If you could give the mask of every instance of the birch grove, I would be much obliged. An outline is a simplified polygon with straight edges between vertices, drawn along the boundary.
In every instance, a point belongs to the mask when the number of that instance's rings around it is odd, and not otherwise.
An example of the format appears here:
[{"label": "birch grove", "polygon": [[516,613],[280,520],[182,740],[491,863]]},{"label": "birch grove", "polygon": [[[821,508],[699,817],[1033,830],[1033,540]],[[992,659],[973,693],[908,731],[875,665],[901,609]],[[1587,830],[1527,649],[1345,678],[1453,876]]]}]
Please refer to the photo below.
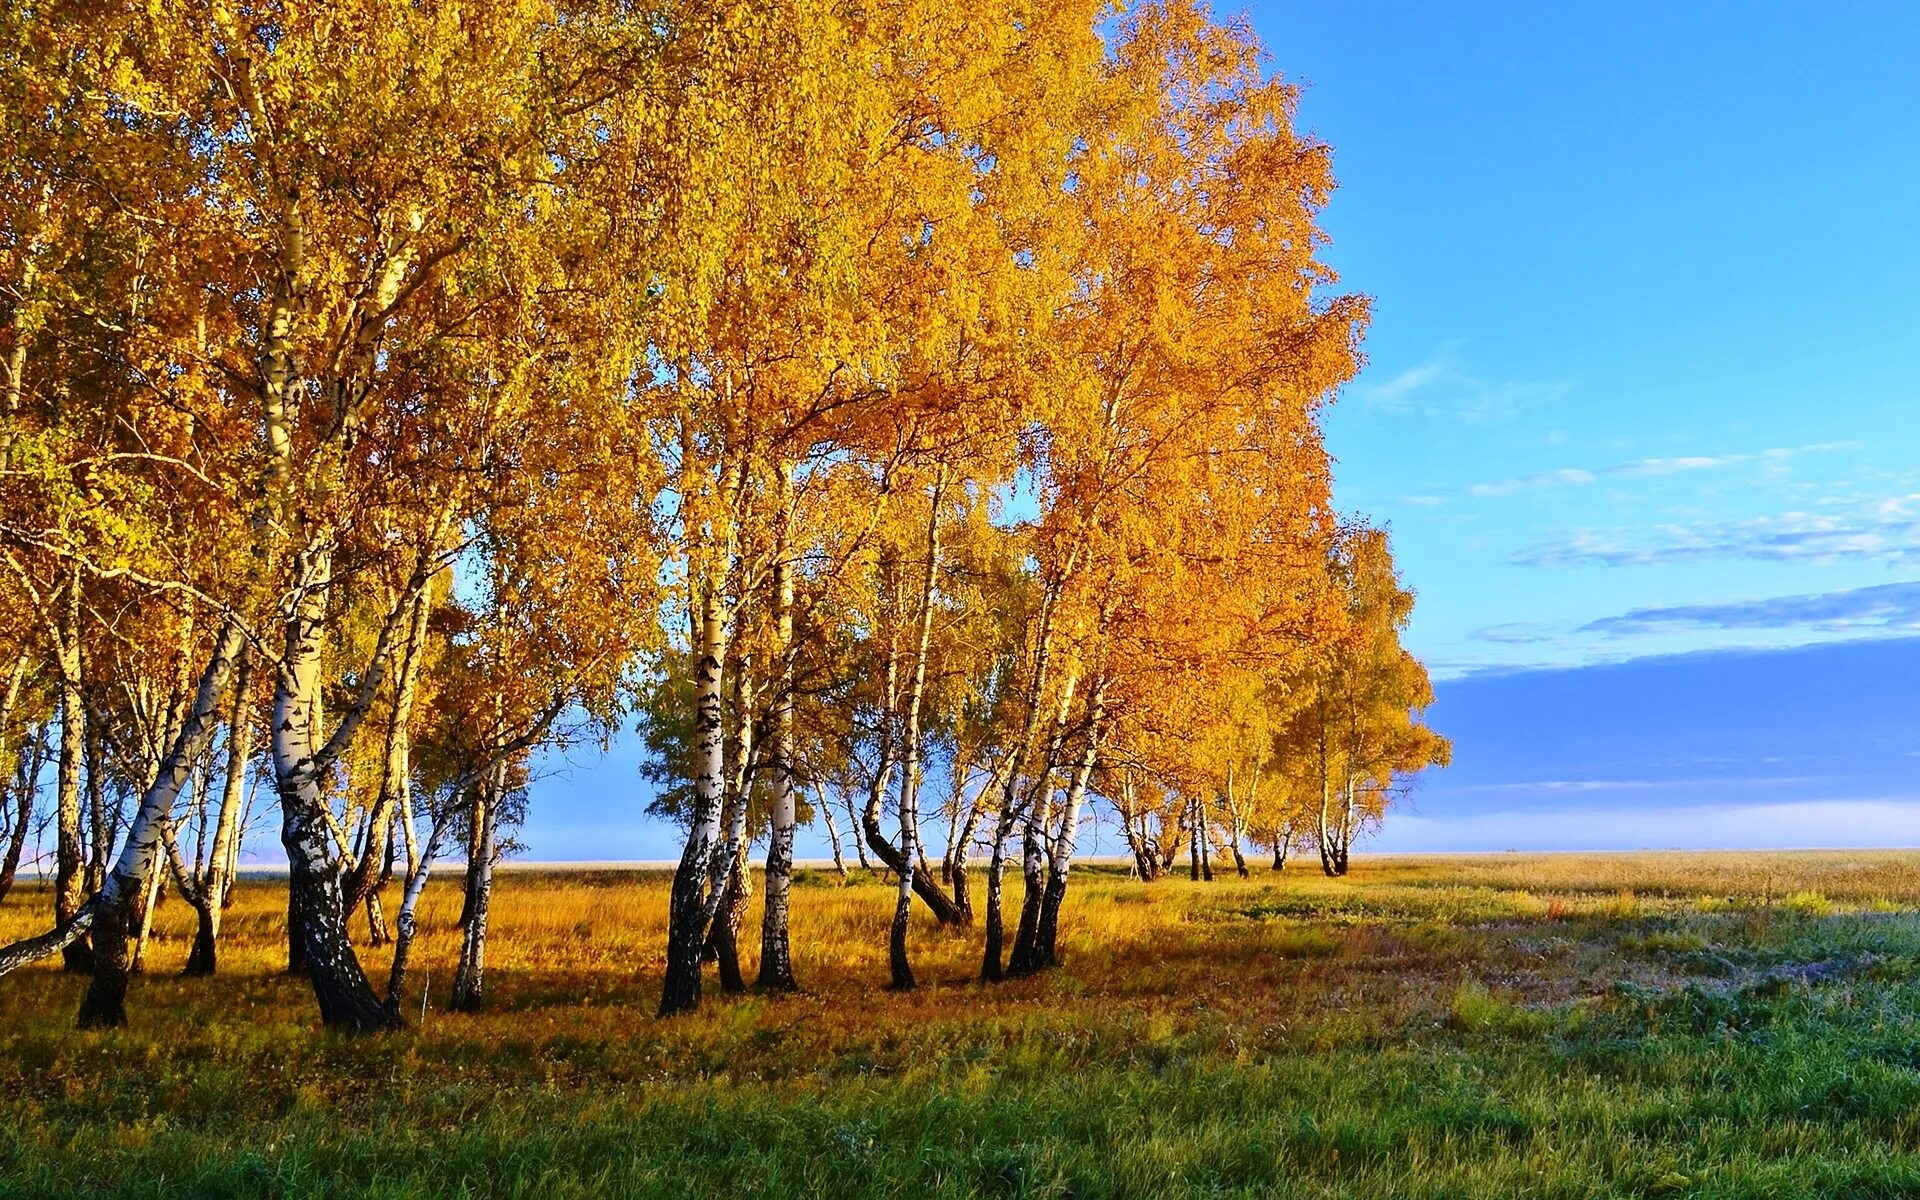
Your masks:
[{"label": "birch grove", "polygon": [[[817,843],[847,880],[846,850],[893,887],[887,986],[911,990],[916,913],[979,940],[983,982],[1045,970],[1066,953],[1074,862],[1106,825],[1144,880],[1189,859],[1195,877],[1311,841],[1330,874],[1413,777],[1449,753],[1420,717],[1432,687],[1399,640],[1412,606],[1383,532],[1335,510],[1319,415],[1357,371],[1368,309],[1324,264],[1318,214],[1334,189],[1330,148],[1294,128],[1295,96],[1248,29],[1187,0],[950,6],[536,0],[500,7],[357,0],[324,6],[58,7],[0,28],[11,155],[0,171],[0,900],[28,849],[51,843],[48,933],[0,951],[0,974],[51,954],[90,978],[81,1024],[124,1024],[150,906],[177,897],[197,918],[188,973],[218,972],[222,908],[260,831],[276,827],[286,872],[289,964],[307,975],[324,1025],[358,1033],[400,1026],[421,897],[442,855],[466,860],[454,1009],[484,1005],[489,911],[544,752],[638,737],[649,761],[629,800],[679,828],[665,943],[648,973],[663,1017],[700,1006],[709,961],[727,990],[806,988],[808,953],[788,918],[801,854]],[[362,955],[392,943],[385,988],[376,990]]]}]

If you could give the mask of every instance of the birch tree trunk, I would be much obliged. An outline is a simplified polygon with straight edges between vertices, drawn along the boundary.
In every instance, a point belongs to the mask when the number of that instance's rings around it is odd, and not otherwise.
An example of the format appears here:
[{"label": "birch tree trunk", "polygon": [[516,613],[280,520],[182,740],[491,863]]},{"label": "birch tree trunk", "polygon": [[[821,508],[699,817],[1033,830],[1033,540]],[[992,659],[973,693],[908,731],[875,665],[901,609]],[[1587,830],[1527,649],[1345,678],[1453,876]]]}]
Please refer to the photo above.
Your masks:
[{"label": "birch tree trunk", "polygon": [[728,773],[727,799],[723,807],[725,874],[720,903],[711,923],[703,958],[716,962],[722,990],[730,994],[744,994],[746,987],[739,960],[739,935],[750,896],[748,823],[751,781],[755,773],[758,749],[755,743],[754,711],[756,707],[753,656],[743,652],[734,678],[733,699],[736,727],[733,762]]},{"label": "birch tree trunk", "polygon": [[914,871],[914,846],[897,846],[887,836],[881,822],[883,801],[892,784],[896,765],[902,746],[896,727],[900,716],[901,701],[899,679],[900,650],[897,632],[890,632],[882,708],[882,722],[878,762],[869,785],[867,802],[860,822],[867,846],[886,868],[926,905],[942,925],[965,924],[967,920],[954,903],[938,885]]},{"label": "birch tree trunk", "polygon": [[16,767],[10,800],[13,806],[13,821],[4,853],[0,858],[0,900],[4,900],[14,884],[25,841],[30,828],[37,781],[43,764],[43,744],[36,738],[31,748],[23,750]]},{"label": "birch tree trunk", "polygon": [[378,887],[391,860],[392,826],[395,813],[402,807],[401,798],[411,781],[410,725],[427,638],[427,625],[432,605],[423,589],[410,606],[407,637],[401,657],[390,718],[385,734],[380,781],[368,818],[365,847],[344,882],[344,902],[349,910],[366,904],[372,945],[380,945],[387,939],[384,920],[379,911]]},{"label": "birch tree trunk", "polygon": [[1059,913],[1067,889],[1070,865],[1075,846],[1079,816],[1089,782],[1099,756],[1105,711],[1105,684],[1103,680],[1096,684],[1091,696],[1085,747],[1069,787],[1058,833],[1051,854],[1051,865],[1035,935],[1035,945],[1028,957],[1033,969],[1051,966],[1057,961],[1057,936]]},{"label": "birch tree trunk", "polygon": [[[1059,589],[1056,585],[1043,595],[1022,727],[1010,753],[989,863],[986,921],[981,980],[995,983],[1003,979],[1002,956],[1004,937],[1003,899],[1006,843],[1016,822],[1025,822],[1018,801],[1021,779],[1038,725],[1051,664],[1053,612]],[[1033,785],[1036,790],[1045,785],[1047,770],[1043,763],[1040,780]]]},{"label": "birch tree trunk", "polygon": [[247,710],[251,679],[251,658],[243,649],[236,673],[227,729],[227,752],[221,800],[206,872],[192,893],[182,889],[197,913],[196,935],[184,970],[185,975],[212,975],[217,972],[218,942],[227,894],[231,883],[230,866],[237,846],[247,764],[251,756],[251,724]]},{"label": "birch tree trunk", "polygon": [[[342,725],[323,746],[318,727],[324,618],[332,564],[326,551],[310,551],[301,556],[306,589],[297,596],[285,621],[286,649],[278,673],[270,741],[282,814],[282,843],[288,855],[291,890],[299,909],[300,950],[325,1026],[353,1033],[390,1029],[394,1021],[372,989],[348,937],[344,896],[330,843],[325,785],[335,757],[371,696],[341,717]],[[376,683],[385,658],[378,648],[362,693]]]},{"label": "birch tree trunk", "polygon": [[1053,771],[1061,762],[1070,713],[1079,678],[1077,668],[1067,673],[1044,756],[1039,766],[1023,828],[1023,905],[1008,966],[1009,974],[1020,975],[1036,969],[1038,927],[1043,906],[1050,863],[1053,811]]},{"label": "birch tree trunk", "polygon": [[285,926],[287,938],[286,975],[305,975],[306,969],[304,919],[299,890],[290,875],[288,882],[288,897],[286,909]]},{"label": "birch tree trunk", "polygon": [[[241,626],[230,617],[223,625],[192,702],[142,796],[121,845],[119,854],[101,889],[71,920],[37,943],[54,944],[91,926],[94,937],[94,971],[77,1018],[82,1027],[123,1025],[130,964],[128,937],[136,903],[146,894],[148,878],[159,869],[158,858],[165,825],[196,761],[213,736],[219,702],[243,644]],[[19,963],[11,951],[0,951],[0,975]]]},{"label": "birch tree trunk", "polygon": [[[87,851],[83,885],[86,895],[98,892],[111,862],[116,831],[106,798],[107,754],[105,733],[101,722],[90,718],[88,722],[85,794],[89,827],[86,842]],[[156,750],[155,758],[165,751],[163,745]]]},{"label": "birch tree trunk", "polygon": [[[789,901],[794,865],[794,846],[797,811],[794,772],[794,581],[791,561],[790,526],[793,503],[793,467],[784,460],[778,466],[779,512],[772,585],[775,603],[775,641],[779,661],[767,759],[770,772],[771,823],[764,875],[765,890],[760,959],[756,986],[760,991],[783,992],[797,990],[792,968],[789,928]],[[836,833],[833,854],[843,879],[845,874]]]},{"label": "birch tree trunk", "polygon": [[1196,829],[1195,835],[1202,881],[1213,882],[1212,860],[1214,852],[1212,823],[1207,800],[1202,796],[1195,796]]},{"label": "birch tree trunk", "polygon": [[842,799],[846,807],[853,841],[859,865],[865,871],[870,872],[874,869],[868,856],[866,839],[862,836],[862,827],[860,818],[854,806],[852,792],[850,790],[842,792]]},{"label": "birch tree trunk", "polygon": [[1324,875],[1335,878],[1339,873],[1335,866],[1331,812],[1331,774],[1323,719],[1318,751],[1319,771],[1322,793],[1316,821],[1316,844]]},{"label": "birch tree trunk", "polygon": [[1356,821],[1355,800],[1355,777],[1350,773],[1345,777],[1344,800],[1339,824],[1336,834],[1334,864],[1337,875],[1344,876],[1349,870],[1350,850]]},{"label": "birch tree trunk", "polygon": [[[848,880],[848,871],[844,859],[840,833],[833,815],[832,805],[824,787],[816,785],[815,793],[820,813],[824,819],[829,835],[834,867],[839,880],[843,886]],[[763,959],[763,974],[765,968]]]},{"label": "birch tree trunk", "polygon": [[441,822],[437,818],[424,847],[415,852],[415,835],[411,805],[403,807],[404,832],[409,849],[407,874],[401,905],[395,921],[396,931],[393,957],[390,965],[385,1006],[397,1024],[413,944],[417,934],[416,909],[427,885],[438,849],[442,830]]},{"label": "birch tree trunk", "polygon": [[12,778],[0,792],[0,804],[10,804],[12,809],[4,850],[0,852],[0,901],[12,888],[31,821],[34,794],[41,764],[38,733],[23,734],[9,761],[4,743],[10,730],[30,657],[23,653],[16,660],[4,698],[0,698],[0,762]]},{"label": "birch tree trunk", "polygon": [[916,986],[907,951],[907,937],[915,879],[920,877],[919,865],[924,857],[919,853],[918,800],[924,761],[924,741],[921,718],[931,640],[935,592],[941,556],[941,518],[948,468],[942,463],[931,494],[925,549],[925,566],[921,582],[912,675],[907,698],[904,726],[904,755],[899,802],[902,868],[889,940],[890,985],[896,990],[910,990]]},{"label": "birch tree trunk", "polygon": [[1000,818],[996,822],[988,864],[985,903],[985,931],[981,975],[983,982],[1000,982],[1003,978],[1002,958],[1004,937],[1003,914],[1003,894],[1007,839],[1018,814],[1011,806],[1003,806]]},{"label": "birch tree trunk", "polygon": [[[728,866],[719,909],[710,925],[709,946],[723,993],[737,995],[748,990],[739,962],[739,933],[750,898],[749,848],[745,838],[728,838],[726,844]],[[737,819],[744,825],[745,815],[743,811]]]},{"label": "birch tree trunk", "polygon": [[[467,923],[449,1005],[456,1011],[473,1012],[481,1008],[484,990],[485,954],[492,883],[497,849],[498,812],[504,791],[506,764],[504,759],[493,767],[485,784],[474,789],[475,805],[471,818],[479,831],[477,856],[468,865],[468,890],[471,912]],[[393,992],[391,976],[389,995]]]},{"label": "birch tree trunk", "polygon": [[1160,868],[1159,859],[1147,841],[1142,825],[1144,818],[1137,810],[1132,768],[1121,772],[1121,795],[1117,799],[1117,806],[1121,815],[1124,834],[1139,877],[1143,882],[1151,882],[1158,877]]},{"label": "birch tree trunk", "polygon": [[137,974],[144,971],[144,956],[151,937],[152,923],[156,911],[162,898],[165,873],[157,867],[150,874],[146,890],[140,901],[137,911],[138,929],[129,965],[130,972]]},{"label": "birch tree trunk", "polygon": [[988,797],[1000,791],[999,774],[997,770],[968,805],[964,824],[954,839],[950,857],[949,879],[955,905],[970,923],[974,914],[970,891],[970,868],[972,844],[977,835]]},{"label": "birch tree trunk", "polygon": [[1203,844],[1205,839],[1200,823],[1204,820],[1197,797],[1189,797],[1187,801],[1189,832],[1189,851],[1190,881],[1199,882],[1202,877]]},{"label": "birch tree trunk", "polygon": [[[74,614],[61,634],[58,645],[60,734],[56,781],[56,823],[55,924],[60,925],[72,921],[84,901],[81,779],[87,727],[87,714],[80,678],[81,667],[80,652],[76,641],[79,579],[77,568],[68,586],[74,591],[69,610]],[[64,970],[84,974],[92,969],[93,957],[87,945],[76,939],[63,948]]]},{"label": "birch tree trunk", "polygon": [[718,580],[708,579],[699,601],[695,654],[695,804],[686,844],[674,876],[671,893],[666,969],[658,1015],[667,1016],[692,1010],[699,1004],[701,989],[701,958],[711,920],[721,898],[715,871],[725,786],[722,674],[727,648],[723,603]]}]

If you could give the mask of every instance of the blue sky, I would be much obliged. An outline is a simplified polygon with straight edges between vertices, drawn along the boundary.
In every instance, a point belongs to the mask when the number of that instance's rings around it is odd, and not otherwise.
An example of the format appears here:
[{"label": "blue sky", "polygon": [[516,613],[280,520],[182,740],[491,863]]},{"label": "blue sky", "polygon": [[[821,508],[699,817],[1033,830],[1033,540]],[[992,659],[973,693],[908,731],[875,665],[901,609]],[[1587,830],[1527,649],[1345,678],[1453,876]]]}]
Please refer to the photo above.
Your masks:
[{"label": "blue sky", "polygon": [[[1427,779],[1373,845],[1389,850],[1920,844],[1920,641],[1859,641],[1920,633],[1920,127],[1920,5],[1688,4],[1675,5],[1417,4],[1258,5],[1249,11],[1280,72],[1304,84],[1300,123],[1333,144],[1342,187],[1324,217],[1346,285],[1376,298],[1366,371],[1328,416],[1340,504],[1390,523],[1403,569],[1421,597],[1408,640],[1441,679],[1433,723],[1456,738],[1456,765]],[[678,852],[674,832],[644,819],[632,740],[540,784],[525,837],[534,858],[665,858]],[[1118,834],[1101,820],[1082,840],[1091,853],[1117,852]],[[825,852],[818,831],[802,837],[802,855]]]},{"label": "blue sky", "polygon": [[[1456,739],[1455,765],[1426,779],[1373,845],[1392,850],[1920,844],[1920,512],[1920,4],[1689,3],[1679,4],[1259,4],[1249,11],[1281,72],[1305,85],[1299,120],[1333,145],[1342,187],[1324,217],[1346,285],[1376,298],[1367,369],[1327,418],[1341,506],[1390,522],[1403,570],[1421,597],[1408,640],[1441,680],[1432,722]],[[677,831],[646,819],[634,737],[609,753],[546,761],[522,838],[532,859],[663,859],[678,854]],[[1089,853],[1116,853],[1119,836],[1104,816],[1082,838]],[[824,854],[820,832],[806,832],[799,853]],[[270,831],[257,839],[264,860],[279,857]]]},{"label": "blue sky", "polygon": [[1346,284],[1376,297],[1367,371],[1328,418],[1340,503],[1391,523],[1402,568],[1421,596],[1408,640],[1442,679],[1432,720],[1456,739],[1455,767],[1430,776],[1373,845],[1383,850],[1920,844],[1920,641],[1857,641],[1920,633],[1920,120],[1920,5],[1454,5],[1259,6],[1251,13],[1284,73],[1305,83],[1301,121],[1334,145],[1342,189],[1325,217]]},{"label": "blue sky", "polygon": [[1422,599],[1409,641],[1445,677],[1500,666],[1578,664],[1717,646],[1776,646],[1920,628],[1920,587],[1885,589],[1920,577],[1920,109],[1920,5],[1547,5],[1258,5],[1250,11],[1281,72],[1305,85],[1300,122],[1333,144],[1342,188],[1325,216],[1346,285],[1376,297],[1366,371],[1328,419],[1341,504],[1391,522],[1402,566]]}]

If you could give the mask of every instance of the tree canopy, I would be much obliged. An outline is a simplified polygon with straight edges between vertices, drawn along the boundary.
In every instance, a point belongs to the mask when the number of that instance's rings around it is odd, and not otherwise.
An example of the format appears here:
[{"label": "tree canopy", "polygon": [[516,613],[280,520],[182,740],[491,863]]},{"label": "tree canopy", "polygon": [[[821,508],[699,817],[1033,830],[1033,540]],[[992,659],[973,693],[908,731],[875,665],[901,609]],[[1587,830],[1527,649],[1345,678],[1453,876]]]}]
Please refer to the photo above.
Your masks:
[{"label": "tree canopy", "polygon": [[[1331,148],[1295,127],[1296,96],[1249,29],[1197,3],[798,3],[270,1],[200,6],[44,5],[0,17],[8,156],[0,166],[0,758],[7,878],[50,767],[60,895],[49,935],[0,953],[0,971],[56,949],[92,977],[81,1021],[118,1024],[149,906],[170,885],[202,912],[208,971],[257,775],[290,864],[289,942],[328,1025],[364,1031],[398,1024],[412,909],[437,853],[465,839],[469,915],[460,1002],[480,1002],[490,867],[539,788],[528,767],[540,747],[641,732],[654,788],[633,793],[682,825],[660,1011],[696,1006],[706,957],[739,987],[738,927],[756,877],[765,891],[759,986],[798,987],[785,921],[797,826],[845,810],[858,848],[898,879],[891,983],[913,986],[907,916],[916,902],[952,926],[984,920],[983,977],[1049,966],[1079,830],[1091,811],[1113,812],[1144,875],[1254,843],[1314,842],[1329,873],[1411,776],[1450,753],[1419,717],[1433,691],[1401,640],[1412,606],[1382,530],[1336,512],[1319,415],[1360,367],[1368,299],[1339,290],[1318,218],[1334,187]],[[363,971],[348,924],[364,908],[369,939],[401,939],[384,996]],[[1009,855],[1024,882],[1017,922],[1001,916]],[[397,931],[380,906],[398,878]]]}]

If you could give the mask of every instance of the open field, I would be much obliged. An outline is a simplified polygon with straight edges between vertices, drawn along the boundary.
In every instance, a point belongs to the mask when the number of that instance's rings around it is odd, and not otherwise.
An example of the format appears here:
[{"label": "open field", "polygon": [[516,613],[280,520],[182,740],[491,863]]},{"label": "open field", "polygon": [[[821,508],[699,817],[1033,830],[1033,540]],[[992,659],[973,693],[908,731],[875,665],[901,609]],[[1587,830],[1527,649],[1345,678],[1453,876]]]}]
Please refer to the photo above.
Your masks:
[{"label": "open field", "polygon": [[[354,1040],[318,1033],[306,983],[283,975],[282,893],[269,882],[249,881],[230,917],[220,979],[181,980],[190,912],[168,904],[123,1032],[80,1035],[70,1025],[82,982],[40,965],[0,981],[0,1195],[623,1196],[1759,1196],[1920,1194],[1920,852],[1369,858],[1336,882],[1303,864],[1246,881],[1136,883],[1106,871],[1080,874],[1068,903],[1061,970],[993,988],[975,985],[978,934],[915,929],[916,993],[883,992],[890,888],[809,871],[795,893],[794,944],[804,995],[774,1000],[715,996],[692,1018],[655,1021],[666,895],[659,875],[506,873],[496,885],[487,1013],[472,1017],[412,1008],[408,1033]],[[456,885],[429,892],[420,952],[436,999],[450,979]],[[0,940],[38,930],[45,894],[23,886],[0,910]]]}]

